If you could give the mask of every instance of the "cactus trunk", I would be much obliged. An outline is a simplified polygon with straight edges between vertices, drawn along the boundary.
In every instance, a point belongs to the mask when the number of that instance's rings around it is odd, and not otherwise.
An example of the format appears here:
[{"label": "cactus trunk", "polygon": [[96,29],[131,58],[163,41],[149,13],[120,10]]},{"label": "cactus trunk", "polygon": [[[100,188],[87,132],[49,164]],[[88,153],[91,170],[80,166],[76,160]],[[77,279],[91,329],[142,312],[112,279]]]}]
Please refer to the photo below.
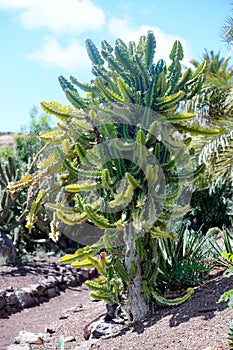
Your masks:
[{"label": "cactus trunk", "polygon": [[133,263],[135,267],[135,275],[131,277],[127,284],[127,301],[126,308],[128,313],[133,322],[138,321],[144,318],[149,315],[150,311],[149,305],[146,302],[144,294],[142,290],[142,274],[141,265],[135,247],[135,241],[133,229],[132,224],[128,224],[130,225],[126,227],[124,234],[125,250],[125,265],[128,273],[130,276],[131,267]]}]

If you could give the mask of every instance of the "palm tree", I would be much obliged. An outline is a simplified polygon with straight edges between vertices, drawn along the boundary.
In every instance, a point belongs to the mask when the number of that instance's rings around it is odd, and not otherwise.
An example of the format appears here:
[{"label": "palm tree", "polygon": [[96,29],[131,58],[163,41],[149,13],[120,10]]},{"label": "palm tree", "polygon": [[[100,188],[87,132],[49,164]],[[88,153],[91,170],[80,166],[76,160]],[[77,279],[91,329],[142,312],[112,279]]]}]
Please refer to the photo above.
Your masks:
[{"label": "palm tree", "polygon": [[[198,109],[197,117],[195,121],[205,125],[222,127],[223,133],[219,135],[207,142],[202,140],[198,137],[195,140],[198,149],[199,163],[206,163],[206,172],[204,178],[204,185],[216,186],[218,184],[229,183],[233,184],[233,163],[232,159],[233,151],[233,66],[229,66],[229,62],[230,58],[221,58],[219,52],[215,55],[213,51],[208,52],[206,49],[202,57],[206,62],[206,80],[200,95],[198,101],[195,101],[196,106],[201,105],[202,107]],[[191,61],[194,67],[197,67],[200,63],[196,60]]]},{"label": "palm tree", "polygon": [[[225,42],[230,46],[232,46],[233,42],[233,9],[232,7],[231,11],[231,15],[226,18],[226,21],[224,26],[223,27],[223,35],[222,35]],[[233,6],[233,3],[230,4]]]}]

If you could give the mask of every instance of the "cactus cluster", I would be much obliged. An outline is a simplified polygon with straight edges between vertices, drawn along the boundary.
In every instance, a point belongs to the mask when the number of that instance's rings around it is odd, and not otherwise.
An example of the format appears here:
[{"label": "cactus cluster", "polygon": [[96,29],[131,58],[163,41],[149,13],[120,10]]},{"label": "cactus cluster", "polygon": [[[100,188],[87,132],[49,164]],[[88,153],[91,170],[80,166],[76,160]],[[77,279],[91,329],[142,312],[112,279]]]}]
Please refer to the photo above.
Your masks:
[{"label": "cactus cluster", "polygon": [[9,182],[16,181],[17,177],[19,177],[12,157],[8,157],[7,164],[4,165],[0,164],[0,201],[1,199],[0,206],[0,230],[7,232],[13,232],[14,229],[19,226],[23,223],[26,217],[27,213],[27,199],[25,190],[23,194],[22,191],[18,191],[14,196],[10,194],[7,188]]},{"label": "cactus cluster", "polygon": [[[181,64],[183,57],[183,50],[179,41],[175,42],[170,54],[171,63],[168,67],[164,59],[154,63],[156,43],[154,35],[150,30],[146,36],[141,36],[138,43],[131,41],[127,46],[121,39],[117,39],[114,47],[104,40],[99,51],[91,39],[86,41],[87,52],[92,62],[92,72],[95,79],[88,84],[79,82],[76,78],[70,76],[70,81],[60,75],[59,81],[71,106],[63,106],[56,101],[40,103],[45,112],[54,114],[60,119],[55,130],[40,137],[55,148],[48,158],[42,161],[37,172],[22,180],[8,185],[10,192],[16,192],[52,173],[57,175],[57,184],[41,192],[33,204],[28,226],[33,227],[38,211],[42,203],[47,202],[47,207],[55,213],[51,234],[55,239],[60,221],[75,228],[77,224],[96,226],[104,232],[99,242],[78,250],[74,255],[65,256],[61,259],[61,263],[72,263],[76,267],[96,267],[102,276],[97,280],[88,282],[93,297],[106,300],[108,304],[126,303],[128,311],[133,320],[138,320],[148,314],[152,303],[170,304],[157,290],[156,282],[159,265],[159,257],[157,251],[157,239],[173,236],[168,224],[172,218],[185,212],[186,207],[177,208],[176,202],[182,191],[182,186],[203,171],[203,165],[193,169],[193,164],[190,160],[192,133],[208,136],[216,135],[219,131],[201,127],[190,122],[195,115],[195,111],[182,109],[183,103],[194,98],[200,90],[205,77],[205,61],[193,73],[190,68],[183,72]],[[187,296],[171,301],[171,304],[182,302],[193,293],[188,289]],[[78,89],[86,91],[86,98],[80,96]],[[96,255],[101,249],[106,251],[101,253],[99,259]]]},{"label": "cactus cluster", "polygon": [[[18,168],[16,160],[9,156],[6,164],[0,164],[0,230],[11,234],[13,243],[18,251],[20,251],[25,248],[29,242],[30,245],[33,240],[28,234],[28,230],[26,226],[26,219],[29,214],[31,202],[34,196],[33,189],[34,183],[32,182],[28,192],[24,188],[20,188],[13,192],[8,191],[8,185],[12,183],[17,183],[21,177],[21,172]],[[49,232],[48,217],[41,207],[37,212],[37,220],[36,225],[37,231],[34,231],[34,238],[48,237]],[[30,175],[26,175],[23,179],[27,181]]]}]

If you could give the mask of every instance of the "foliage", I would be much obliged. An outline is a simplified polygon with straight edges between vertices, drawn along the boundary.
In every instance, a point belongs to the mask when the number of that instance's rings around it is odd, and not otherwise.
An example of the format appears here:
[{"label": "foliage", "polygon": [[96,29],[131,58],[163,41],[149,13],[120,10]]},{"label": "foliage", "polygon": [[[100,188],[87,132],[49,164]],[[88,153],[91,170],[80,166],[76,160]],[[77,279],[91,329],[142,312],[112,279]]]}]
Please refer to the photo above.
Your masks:
[{"label": "foliage", "polygon": [[[214,54],[211,50],[210,54],[206,51],[202,58],[207,62],[206,69],[206,80],[197,99],[193,102],[198,108],[197,118],[201,121],[202,125],[218,125],[224,128],[225,132],[211,139],[206,142],[197,137],[193,142],[196,152],[199,156],[199,164],[206,164],[206,170],[203,176],[197,181],[197,186],[207,187],[211,186],[212,189],[223,184],[232,186],[233,176],[232,148],[233,146],[233,132],[232,128],[233,124],[233,101],[232,96],[233,90],[232,79],[233,67],[228,65],[230,58],[220,58],[220,54]],[[193,60],[192,62],[196,68],[199,63]]]},{"label": "foliage", "polygon": [[216,263],[229,268],[229,272],[228,269],[224,272],[226,273],[231,272],[231,266],[230,262],[230,258],[228,262],[228,259],[233,253],[232,245],[233,241],[233,236],[230,230],[224,226],[223,227],[221,231],[218,227],[212,227],[214,228],[208,230],[207,234],[214,237],[214,239],[212,243],[213,248],[217,255],[217,258]]},{"label": "foliage", "polygon": [[193,192],[192,197],[190,204],[190,210],[185,216],[185,220],[188,219],[191,224],[191,228],[196,231],[200,230],[205,234],[211,227],[217,227],[222,228],[222,226],[230,227],[231,223],[230,219],[233,202],[232,200],[233,196],[233,191],[232,186],[228,185],[220,185],[218,188],[216,185],[214,191],[210,192],[209,188],[203,189],[198,189]]},{"label": "foliage", "polygon": [[[215,54],[206,50],[202,58],[206,61],[206,80],[198,97],[193,103],[198,107],[197,118],[203,125],[218,125],[225,128],[225,132],[209,140],[202,140],[197,136],[193,138],[193,143],[199,164],[205,164],[205,171],[195,180],[196,189],[193,194],[191,202],[191,210],[186,216],[191,222],[191,227],[195,230],[201,229],[203,233],[207,232],[209,228],[218,226],[220,229],[223,225],[230,227],[231,223],[233,171],[232,153],[233,147],[233,134],[232,125],[233,118],[232,79],[233,67],[229,66],[230,58],[221,58],[219,53]],[[200,63],[192,59],[193,66],[197,67]]]},{"label": "foliage", "polygon": [[[225,275],[229,275],[229,276],[233,274],[233,247],[232,249],[233,236],[229,230],[225,229],[224,228],[223,234],[224,232],[224,242],[226,250],[225,251],[221,251],[221,257],[220,262],[222,262],[227,268],[224,273]],[[222,294],[218,301],[219,302],[225,301],[227,302],[228,300],[228,305],[229,307],[233,307],[233,289],[230,290]]]},{"label": "foliage", "polygon": [[38,109],[35,107],[33,107],[30,114],[31,119],[29,129],[30,129],[29,133],[24,132],[17,134],[16,133],[14,137],[15,145],[15,155],[21,164],[29,164],[33,160],[35,156],[41,149],[46,143],[38,137],[42,133],[47,132],[51,130],[50,121],[50,117],[46,114],[38,115]]},{"label": "foliage", "polygon": [[228,307],[232,308],[233,306],[233,289],[229,290],[222,294],[218,301],[218,303],[222,302],[223,301],[228,302]]},{"label": "foliage", "polygon": [[[90,84],[82,83],[72,76],[69,81],[61,76],[58,80],[72,106],[63,106],[56,102],[42,102],[42,106],[46,113],[52,113],[60,119],[57,130],[42,135],[41,139],[55,146],[54,151],[43,160],[35,173],[20,181],[8,184],[10,192],[14,193],[21,189],[38,183],[46,176],[57,174],[57,183],[40,191],[36,199],[32,204],[27,226],[33,229],[38,211],[43,203],[47,203],[47,207],[54,212],[54,219],[51,225],[51,235],[56,240],[59,221],[69,225],[84,224],[94,226],[102,230],[102,236],[96,244],[77,250],[75,254],[66,256],[61,259],[61,263],[71,263],[76,267],[96,267],[102,276],[98,281],[88,283],[94,298],[106,300],[108,304],[125,303],[130,317],[135,321],[147,316],[152,303],[173,305],[189,298],[193,291],[189,288],[185,296],[170,301],[163,297],[157,287],[157,279],[159,263],[158,240],[169,237],[174,238],[167,224],[174,216],[183,215],[187,208],[176,204],[182,190],[182,184],[189,183],[204,170],[202,164],[193,171],[194,163],[190,161],[190,149],[191,135],[200,134],[207,137],[219,134],[219,129],[204,127],[190,122],[195,115],[192,110],[183,111],[182,105],[198,94],[205,79],[205,62],[201,63],[193,74],[190,69],[182,73],[181,61],[183,57],[183,50],[179,41],[175,42],[170,54],[171,63],[168,67],[163,59],[154,64],[156,42],[152,31],[141,37],[138,43],[130,42],[128,46],[119,38],[114,47],[102,40],[100,52],[91,40],[86,41],[87,50],[92,63],[92,71],[95,77]],[[79,94],[77,87],[87,92],[86,98],[82,98]],[[50,195],[55,193],[59,193],[52,203]],[[101,250],[105,251],[98,260],[96,254]],[[178,133],[178,139],[173,138]]]},{"label": "foliage", "polygon": [[5,146],[0,149],[0,163],[3,164],[7,163],[7,159],[14,156],[14,150],[10,147]]},{"label": "foliage", "polygon": [[[226,18],[225,25],[223,27],[223,34],[222,32],[223,40],[230,46],[232,46],[233,40],[233,15],[232,17],[233,11],[233,7],[232,5],[231,11],[231,15]],[[233,5],[232,3],[230,4]]]},{"label": "foliage", "polygon": [[207,235],[203,235],[202,232],[195,232],[190,227],[190,223],[186,224],[182,223],[176,235],[176,241],[169,238],[161,239],[158,244],[159,265],[158,272],[158,285],[163,289],[172,289],[193,287],[199,285],[205,277],[209,269],[212,257],[212,253],[211,238]]}]

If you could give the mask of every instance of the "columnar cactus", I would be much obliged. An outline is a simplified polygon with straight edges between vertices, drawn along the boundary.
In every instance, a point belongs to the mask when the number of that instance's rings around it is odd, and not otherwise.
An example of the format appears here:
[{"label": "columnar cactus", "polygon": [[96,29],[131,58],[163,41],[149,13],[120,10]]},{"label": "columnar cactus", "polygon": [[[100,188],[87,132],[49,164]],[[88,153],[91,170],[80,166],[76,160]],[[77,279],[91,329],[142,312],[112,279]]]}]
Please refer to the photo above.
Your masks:
[{"label": "columnar cactus", "polygon": [[[72,76],[69,81],[62,76],[58,77],[60,84],[72,106],[63,106],[56,102],[42,102],[42,107],[46,112],[56,115],[60,120],[57,130],[43,135],[41,139],[55,145],[53,154],[43,161],[35,176],[38,180],[52,172],[58,173],[58,190],[64,189],[65,193],[56,202],[46,204],[55,212],[55,223],[61,221],[76,228],[76,224],[94,225],[102,230],[103,234],[99,241],[92,245],[78,250],[75,254],[66,256],[61,259],[61,263],[71,263],[76,267],[96,267],[101,276],[98,280],[86,282],[92,290],[91,295],[97,299],[104,299],[109,304],[124,303],[132,320],[136,321],[146,316],[150,311],[152,304],[176,304],[188,298],[192,293],[191,288],[185,296],[171,301],[166,300],[157,289],[156,283],[159,261],[157,250],[157,240],[166,237],[173,237],[169,223],[171,218],[184,212],[187,208],[178,207],[176,202],[182,191],[182,184],[190,181],[203,170],[203,166],[193,169],[193,164],[190,160],[192,133],[210,136],[219,132],[190,123],[196,111],[182,111],[182,103],[192,99],[198,94],[204,80],[205,61],[193,73],[190,68],[182,72],[183,49],[179,41],[175,42],[170,55],[171,63],[168,67],[163,59],[154,64],[156,41],[153,33],[149,31],[146,36],[141,36],[138,45],[131,41],[128,45],[118,38],[114,47],[103,40],[100,52],[91,40],[86,41],[87,50],[92,63],[93,80],[90,84],[82,83]],[[29,224],[33,225],[39,205],[45,201],[49,202],[50,189],[43,192],[34,204]],[[10,191],[16,191],[34,181],[34,176],[27,180],[9,184]],[[78,88],[87,92],[85,99],[79,95]],[[56,235],[57,225],[53,224],[52,236]],[[95,255],[102,250],[99,258]]]},{"label": "columnar cactus", "polygon": [[26,217],[27,212],[26,207],[26,194],[19,191],[14,195],[16,196],[11,196],[7,188],[8,183],[16,180],[19,175],[16,170],[13,158],[8,156],[7,164],[4,166],[0,164],[0,225],[0,231],[10,232],[14,230],[18,226],[22,224]]}]

